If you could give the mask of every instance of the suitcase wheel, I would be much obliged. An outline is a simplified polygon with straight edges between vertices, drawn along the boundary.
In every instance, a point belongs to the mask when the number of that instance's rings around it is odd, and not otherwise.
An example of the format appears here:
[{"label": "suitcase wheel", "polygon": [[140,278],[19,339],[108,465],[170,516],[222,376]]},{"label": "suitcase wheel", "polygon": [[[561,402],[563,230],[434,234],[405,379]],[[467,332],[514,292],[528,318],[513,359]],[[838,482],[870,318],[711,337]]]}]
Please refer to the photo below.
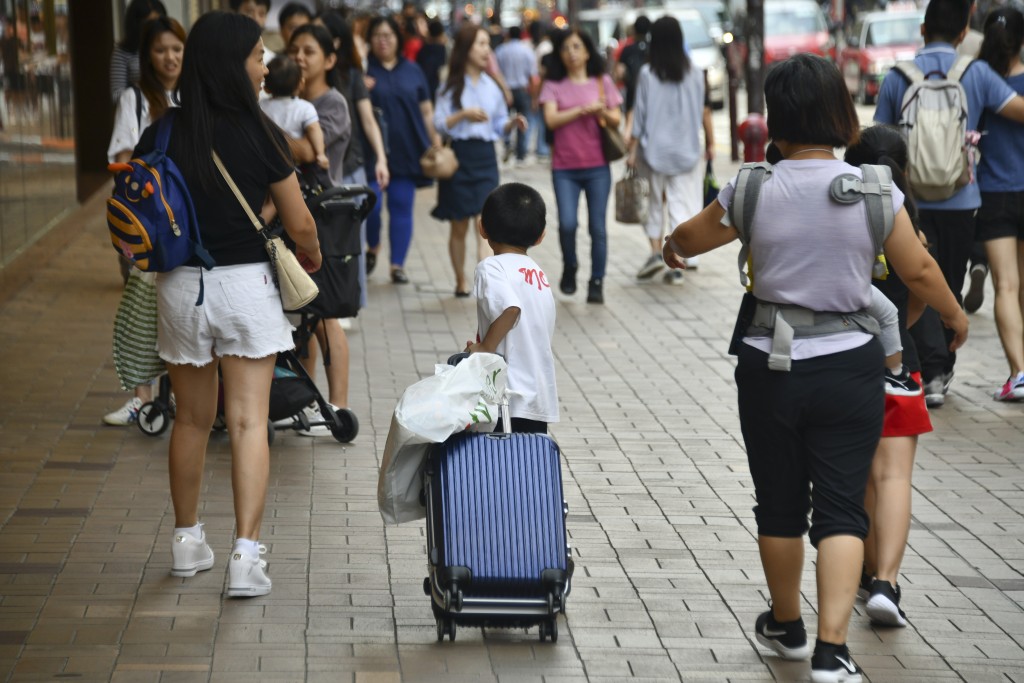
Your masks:
[{"label": "suitcase wheel", "polygon": [[453,611],[457,612],[461,612],[463,605],[463,591],[456,589],[454,593],[451,589],[446,589],[443,596],[444,604],[444,611],[449,612]]},{"label": "suitcase wheel", "polygon": [[445,635],[447,634],[450,641],[454,641],[456,634],[456,626],[454,621],[450,619],[436,618],[437,632],[437,636],[438,642],[443,642]]},{"label": "suitcase wheel", "polygon": [[558,634],[557,619],[553,617],[547,621],[539,623],[539,636],[540,642],[545,642],[546,639],[550,639],[550,642],[555,643],[558,639]]}]

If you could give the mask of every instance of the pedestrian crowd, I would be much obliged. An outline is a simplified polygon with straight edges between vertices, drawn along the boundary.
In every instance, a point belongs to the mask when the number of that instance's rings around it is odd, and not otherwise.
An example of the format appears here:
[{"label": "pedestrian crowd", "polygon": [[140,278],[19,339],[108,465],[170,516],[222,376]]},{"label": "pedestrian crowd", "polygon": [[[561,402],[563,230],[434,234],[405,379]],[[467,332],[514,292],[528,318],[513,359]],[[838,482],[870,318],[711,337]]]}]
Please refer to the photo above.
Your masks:
[{"label": "pedestrian crowd", "polygon": [[[846,644],[852,607],[859,596],[878,626],[907,626],[898,577],[909,532],[913,461],[919,436],[932,430],[927,409],[943,405],[968,328],[961,295],[975,241],[982,243],[995,286],[995,316],[1010,372],[995,399],[1024,401],[1024,64],[1024,14],[1007,6],[988,14],[977,60],[956,57],[974,8],[971,0],[931,0],[923,18],[924,49],[884,77],[872,126],[862,129],[842,76],[830,61],[804,54],[772,66],[765,82],[770,163],[746,166],[709,202],[703,190],[716,146],[704,76],[690,58],[681,24],[670,16],[635,21],[633,36],[609,69],[591,35],[577,26],[545,32],[537,22],[499,37],[471,20],[447,30],[408,3],[398,15],[361,15],[332,10],[317,15],[293,2],[277,12],[283,49],[273,56],[261,40],[271,0],[231,0],[232,13],[210,12],[187,33],[158,0],[132,0],[111,64],[111,88],[118,108],[108,158],[116,165],[158,146],[155,121],[174,120],[166,154],[180,166],[193,198],[204,245],[218,266],[204,272],[197,261],[153,277],[158,303],[157,346],[171,378],[177,406],[168,459],[174,512],[173,575],[190,576],[213,567],[214,557],[198,519],[200,486],[209,432],[220,409],[231,436],[237,538],[229,562],[229,596],[264,596],[272,586],[259,537],[270,467],[265,426],[276,354],[295,346],[263,247],[210,157],[215,150],[249,206],[266,224],[278,219],[307,271],[322,261],[315,223],[303,197],[299,178],[318,173],[326,185],[366,185],[378,199],[360,229],[359,280],[365,307],[368,278],[387,254],[387,278],[396,286],[408,285],[416,190],[438,182],[433,218],[448,222],[454,297],[476,297],[479,330],[465,350],[502,353],[508,364],[512,431],[544,432],[559,418],[552,348],[556,312],[549,278],[526,252],[546,236],[546,208],[533,188],[500,182],[501,166],[550,161],[562,265],[557,287],[565,298],[576,294],[581,266],[576,247],[582,194],[591,244],[585,301],[603,305],[608,254],[607,217],[615,158],[647,181],[649,206],[641,227],[651,248],[635,277],[675,285],[705,252],[739,241],[745,294],[732,341],[741,425],[755,491],[758,544],[771,602],[753,625],[757,641],[785,659],[811,659],[812,681],[861,681]],[[908,121],[909,103],[939,85],[959,88],[965,139],[953,139],[952,161],[960,171],[938,190],[921,180],[937,169],[922,167],[928,120]],[[314,331],[326,366],[331,409],[347,408],[349,352],[344,319],[326,319]],[[800,612],[805,533],[817,552],[817,638],[812,650]],[[126,405],[103,419],[110,424],[131,424],[152,392],[144,381]],[[450,174],[427,178],[423,155],[448,147],[455,163]],[[470,279],[465,257],[472,225],[478,262]],[[624,120],[624,138],[617,154],[609,151]],[[142,277],[122,258],[124,278]],[[931,87],[914,80],[918,71],[935,80]],[[314,371],[318,356],[312,348],[305,364]]]}]

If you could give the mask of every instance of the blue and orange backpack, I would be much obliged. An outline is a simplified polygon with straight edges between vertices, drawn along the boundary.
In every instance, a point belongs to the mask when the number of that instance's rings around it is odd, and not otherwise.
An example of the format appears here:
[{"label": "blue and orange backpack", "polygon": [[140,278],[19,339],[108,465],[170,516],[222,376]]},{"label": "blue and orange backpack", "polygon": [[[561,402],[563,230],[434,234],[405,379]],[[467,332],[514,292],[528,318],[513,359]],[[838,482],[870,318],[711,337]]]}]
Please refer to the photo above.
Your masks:
[{"label": "blue and orange backpack", "polygon": [[184,264],[195,256],[206,270],[214,267],[214,261],[202,244],[194,207],[185,181],[178,167],[166,154],[175,111],[171,109],[159,120],[154,150],[126,163],[109,164],[108,169],[115,173],[114,190],[107,202],[107,220],[112,244],[115,250],[142,271],[167,272]]}]

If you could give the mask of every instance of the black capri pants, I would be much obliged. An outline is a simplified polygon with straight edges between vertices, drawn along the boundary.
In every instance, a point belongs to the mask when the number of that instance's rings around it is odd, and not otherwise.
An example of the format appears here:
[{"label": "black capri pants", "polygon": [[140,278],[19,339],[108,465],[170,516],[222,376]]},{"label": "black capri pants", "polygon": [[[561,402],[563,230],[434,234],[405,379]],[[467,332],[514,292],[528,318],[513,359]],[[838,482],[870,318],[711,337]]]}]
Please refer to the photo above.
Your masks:
[{"label": "black capri pants", "polygon": [[735,376],[738,387],[739,414],[757,501],[754,511],[759,535],[774,537],[801,537],[808,529],[808,511],[811,511],[810,540],[815,548],[823,538],[835,535],[866,537],[869,523],[863,503],[872,460],[881,435],[884,413],[884,352],[877,338],[851,350],[793,362],[790,373],[767,369],[768,354],[741,342]]}]

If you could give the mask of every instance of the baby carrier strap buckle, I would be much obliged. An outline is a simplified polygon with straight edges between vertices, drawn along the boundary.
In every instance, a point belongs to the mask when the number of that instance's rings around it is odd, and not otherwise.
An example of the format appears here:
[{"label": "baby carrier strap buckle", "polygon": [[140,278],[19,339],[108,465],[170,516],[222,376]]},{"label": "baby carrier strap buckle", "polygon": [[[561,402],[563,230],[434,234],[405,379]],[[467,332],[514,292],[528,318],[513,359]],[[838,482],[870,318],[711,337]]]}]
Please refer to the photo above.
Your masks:
[{"label": "baby carrier strap buckle", "polygon": [[783,305],[757,300],[750,326],[747,331],[748,336],[769,336],[773,339],[768,361],[768,369],[785,372],[791,371],[792,362],[792,346],[794,338],[809,338],[834,334],[858,329],[874,336],[880,335],[880,328],[876,320],[863,311],[849,313],[829,312],[820,312],[794,305]]}]

